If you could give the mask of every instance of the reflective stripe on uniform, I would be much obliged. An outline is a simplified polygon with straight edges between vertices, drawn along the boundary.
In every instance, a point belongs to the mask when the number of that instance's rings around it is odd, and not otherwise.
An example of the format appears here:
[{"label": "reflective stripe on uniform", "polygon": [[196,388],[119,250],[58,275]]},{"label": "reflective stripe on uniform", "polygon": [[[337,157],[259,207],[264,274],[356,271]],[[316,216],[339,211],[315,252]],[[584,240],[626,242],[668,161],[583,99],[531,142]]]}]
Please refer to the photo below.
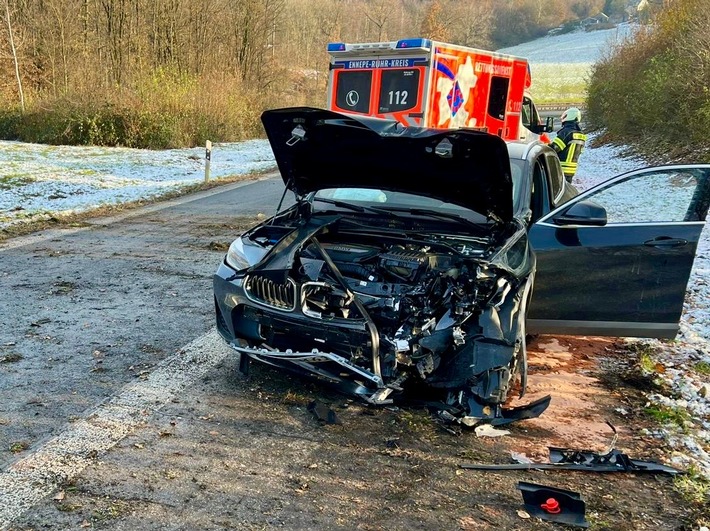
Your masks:
[{"label": "reflective stripe on uniform", "polygon": [[573,177],[575,174],[577,170],[578,164],[575,162],[561,162],[561,166],[563,173],[566,177]]},{"label": "reflective stripe on uniform", "polygon": [[566,146],[565,142],[559,137],[556,137],[552,142],[552,143],[557,149],[560,152],[564,150]]},{"label": "reflective stripe on uniform", "polygon": [[572,138],[567,145],[568,149],[563,161],[561,159],[561,166],[566,177],[572,177],[576,172],[578,166],[577,162],[586,142],[587,136],[582,133],[576,132],[572,134]]}]

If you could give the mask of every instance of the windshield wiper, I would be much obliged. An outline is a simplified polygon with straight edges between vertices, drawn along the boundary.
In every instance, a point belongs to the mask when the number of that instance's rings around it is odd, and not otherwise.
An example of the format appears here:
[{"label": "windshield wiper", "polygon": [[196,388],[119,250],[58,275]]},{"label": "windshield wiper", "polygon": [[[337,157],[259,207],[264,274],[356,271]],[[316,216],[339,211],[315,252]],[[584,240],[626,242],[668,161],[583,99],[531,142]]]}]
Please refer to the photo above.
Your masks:
[{"label": "windshield wiper", "polygon": [[335,206],[341,208],[349,209],[358,212],[371,212],[380,215],[385,214],[395,218],[399,217],[388,209],[378,207],[357,205],[342,201],[327,198],[317,197],[313,197],[314,201],[324,202]]},{"label": "windshield wiper", "polygon": [[314,201],[324,202],[338,207],[352,210],[358,212],[370,212],[395,218],[402,219],[394,212],[400,212],[420,216],[426,216],[434,218],[454,221],[474,228],[479,232],[484,224],[474,222],[464,217],[454,214],[431,209],[425,209],[413,207],[396,207],[390,206],[386,207],[374,206],[366,206],[356,205],[342,201],[319,197],[314,197]]},{"label": "windshield wiper", "polygon": [[382,212],[396,211],[421,216],[428,216],[434,218],[455,221],[477,229],[479,232],[484,225],[485,227],[485,223],[478,223],[456,214],[438,211],[439,210],[417,208],[415,207],[410,208],[402,207],[372,207],[372,208]]},{"label": "windshield wiper", "polygon": [[341,201],[325,198],[318,197],[314,197],[312,201],[317,201],[326,203],[331,204],[340,208],[344,208],[352,210],[359,212],[365,212],[366,210],[365,208],[360,206]]}]

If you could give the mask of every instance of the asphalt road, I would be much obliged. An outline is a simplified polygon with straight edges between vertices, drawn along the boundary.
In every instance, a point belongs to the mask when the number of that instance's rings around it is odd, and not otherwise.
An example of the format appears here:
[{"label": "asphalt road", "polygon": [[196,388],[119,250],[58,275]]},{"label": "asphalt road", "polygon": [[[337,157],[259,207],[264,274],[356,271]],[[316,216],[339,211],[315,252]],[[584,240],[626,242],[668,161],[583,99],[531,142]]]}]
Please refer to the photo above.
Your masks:
[{"label": "asphalt road", "polygon": [[[22,458],[39,450],[70,424],[86,417],[94,408],[132,382],[146,377],[180,348],[209,331],[213,325],[211,275],[225,251],[225,245],[256,220],[257,213],[272,214],[285,188],[279,176],[272,176],[255,182],[232,185],[112,218],[92,220],[87,227],[42,233],[0,243],[0,360],[0,468],[7,471]],[[9,507],[12,503],[5,499],[0,505],[0,529]]]}]

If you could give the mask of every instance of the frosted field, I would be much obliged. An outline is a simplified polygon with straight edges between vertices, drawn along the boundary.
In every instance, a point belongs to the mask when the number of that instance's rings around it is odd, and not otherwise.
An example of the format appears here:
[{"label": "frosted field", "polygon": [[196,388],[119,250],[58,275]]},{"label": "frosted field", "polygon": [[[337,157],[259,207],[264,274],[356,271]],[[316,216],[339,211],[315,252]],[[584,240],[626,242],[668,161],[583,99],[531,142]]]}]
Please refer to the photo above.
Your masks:
[{"label": "frosted field", "polygon": [[500,49],[500,52],[526,58],[530,61],[532,78],[531,94],[539,103],[582,102],[586,99],[586,85],[592,65],[612,46],[631,35],[634,27],[627,25],[621,25],[613,29],[586,32],[581,30],[561,35],[549,36],[512,47]]},{"label": "frosted field", "polygon": [[531,95],[536,103],[580,103],[585,101],[587,93],[586,86],[591,71],[592,63],[574,63],[570,64],[556,63],[532,63],[531,68],[533,82],[530,88]]},{"label": "frosted field", "polygon": [[500,52],[527,58],[532,64],[557,63],[578,63],[591,64],[597,61],[606,48],[630,36],[634,27],[623,23],[616,28],[588,32],[580,30],[560,35],[548,36],[529,42],[506,48],[500,49]]},{"label": "frosted field", "polygon": [[[186,185],[194,184],[204,180],[204,148],[179,149],[157,151],[123,148],[68,146],[51,146],[16,142],[0,141],[0,229],[26,220],[58,213],[75,213],[106,205],[113,205],[141,199],[153,198]],[[276,166],[267,140],[252,140],[244,142],[212,145],[211,177],[215,179],[267,169]]]}]

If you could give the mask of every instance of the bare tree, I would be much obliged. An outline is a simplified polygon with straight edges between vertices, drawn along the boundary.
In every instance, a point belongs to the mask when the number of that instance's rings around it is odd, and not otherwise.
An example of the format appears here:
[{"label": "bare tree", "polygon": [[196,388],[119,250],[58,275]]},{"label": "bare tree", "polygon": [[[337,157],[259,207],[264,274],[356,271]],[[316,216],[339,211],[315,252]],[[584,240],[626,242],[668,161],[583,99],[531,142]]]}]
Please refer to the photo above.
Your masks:
[{"label": "bare tree", "polygon": [[363,11],[368,20],[374,25],[377,31],[377,34],[375,38],[376,41],[382,41],[386,36],[385,26],[393,12],[396,4],[390,0],[375,0],[370,2],[364,7]]},{"label": "bare tree", "polygon": [[19,63],[16,49],[14,39],[10,11],[9,0],[5,0],[5,9],[7,28],[8,28],[9,42],[13,58],[20,102],[21,111],[24,113],[25,107],[24,93],[22,85],[22,81],[19,68]]},{"label": "bare tree", "polygon": [[421,32],[423,36],[432,39],[443,41],[449,41],[449,29],[445,14],[442,8],[442,3],[438,0],[432,0],[426,12],[426,14],[421,26]]}]

